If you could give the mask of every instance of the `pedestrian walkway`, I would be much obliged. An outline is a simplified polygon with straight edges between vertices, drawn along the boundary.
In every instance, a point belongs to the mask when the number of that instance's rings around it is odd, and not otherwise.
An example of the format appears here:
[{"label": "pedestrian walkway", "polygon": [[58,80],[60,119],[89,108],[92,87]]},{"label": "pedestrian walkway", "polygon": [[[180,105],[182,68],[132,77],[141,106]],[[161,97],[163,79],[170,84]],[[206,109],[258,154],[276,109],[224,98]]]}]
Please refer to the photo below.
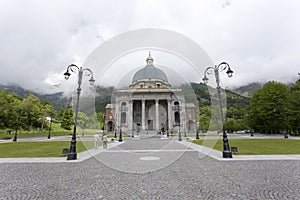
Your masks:
[{"label": "pedestrian walkway", "polygon": [[101,153],[95,156],[95,158],[105,165],[116,170],[121,171],[133,173],[144,173],[158,170],[166,167],[178,159],[186,152],[196,152],[196,151],[184,145],[183,145],[174,138],[170,138],[169,140],[157,138],[148,138],[137,140],[132,140],[128,139],[122,144],[110,149],[111,150],[101,152]]},{"label": "pedestrian walkway", "polygon": [[124,199],[233,199],[300,199],[299,176],[300,160],[248,160],[226,159],[225,163],[221,157],[222,153],[214,150],[196,145],[186,141],[180,142],[176,139],[127,139],[123,142],[110,143],[107,150],[100,149],[83,152],[78,154],[78,160],[66,162],[66,158],[57,162],[49,162],[50,158],[46,158],[44,162],[38,159],[24,159],[25,163],[15,162],[0,164],[0,199]]},{"label": "pedestrian walkway", "polygon": [[[177,138],[156,137],[154,138],[127,138],[122,142],[117,142],[109,143],[108,149],[104,150],[101,146],[98,150],[91,149],[77,154],[77,160],[68,160],[64,157],[36,158],[0,158],[0,163],[52,163],[75,162],[81,162],[90,158],[95,157],[103,162],[109,163],[114,168],[122,168],[116,160],[120,157],[128,156],[127,163],[127,167],[121,170],[125,171],[129,169],[131,170],[135,168],[130,167],[130,163],[140,163],[141,157],[156,157],[156,159],[160,160],[160,164],[155,167],[159,167],[177,159],[185,152],[190,151],[195,151],[199,153],[199,157],[202,158],[208,156],[219,161],[260,160],[300,160],[300,155],[233,155],[233,158],[222,158],[222,152],[203,146],[192,143],[193,138],[184,138],[182,142],[177,141]],[[20,141],[48,141],[48,139],[39,137],[40,138],[20,138]],[[58,136],[50,138],[53,141],[60,141],[69,140],[70,136]],[[259,136],[259,138],[265,137],[270,138],[267,136]],[[242,135],[240,136],[235,136],[236,138],[243,137]],[[137,165],[136,164],[137,168],[142,168]],[[134,170],[138,171],[140,170],[136,169]]]}]

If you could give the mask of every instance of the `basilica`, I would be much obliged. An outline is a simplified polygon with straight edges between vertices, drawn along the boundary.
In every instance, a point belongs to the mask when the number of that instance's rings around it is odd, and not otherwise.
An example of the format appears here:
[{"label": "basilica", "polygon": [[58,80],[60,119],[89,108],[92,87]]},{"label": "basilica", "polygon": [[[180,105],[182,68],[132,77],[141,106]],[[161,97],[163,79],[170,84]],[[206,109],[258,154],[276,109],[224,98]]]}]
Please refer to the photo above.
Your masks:
[{"label": "basilica", "polygon": [[167,75],[160,69],[154,66],[154,60],[149,52],[149,55],[146,60],[146,66],[136,72],[133,76],[131,84],[127,88],[115,90],[111,104],[108,104],[105,109],[105,128],[107,131],[122,130],[123,133],[130,135],[148,134],[171,133],[183,132],[187,133],[191,132],[195,133],[197,120],[196,113],[196,106],[192,103],[186,103],[184,94],[181,87],[173,87],[169,84]]}]

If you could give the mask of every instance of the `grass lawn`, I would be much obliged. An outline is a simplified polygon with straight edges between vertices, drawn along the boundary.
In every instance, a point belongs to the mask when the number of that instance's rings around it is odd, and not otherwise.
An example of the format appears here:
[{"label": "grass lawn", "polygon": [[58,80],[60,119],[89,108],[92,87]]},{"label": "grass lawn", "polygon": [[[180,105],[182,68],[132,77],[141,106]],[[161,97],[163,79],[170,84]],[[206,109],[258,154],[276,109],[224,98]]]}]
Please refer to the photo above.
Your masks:
[{"label": "grass lawn", "polygon": [[[39,137],[45,137],[45,139],[48,135],[48,132],[42,131],[44,132],[40,132],[36,131],[37,132],[22,132],[17,134],[17,138],[22,138]],[[52,131],[50,135],[53,136],[59,136],[70,135],[73,133],[70,131]],[[11,140],[14,136],[15,132],[11,133],[13,134],[0,134],[0,139],[9,140]]]},{"label": "grass lawn", "polygon": [[[286,139],[230,139],[229,141],[230,147],[234,147],[232,146],[238,147],[238,153],[234,153],[234,154],[239,155],[270,155],[291,154],[300,154],[300,140]],[[223,149],[223,141],[219,139],[213,148],[217,150],[222,151]],[[204,144],[203,144],[203,140],[194,140],[193,143],[208,146]]]},{"label": "grass lawn", "polygon": [[[17,138],[21,138],[40,137],[47,137],[49,133],[48,131],[44,129],[45,130],[33,130],[29,131],[19,130],[17,134]],[[60,136],[71,135],[73,134],[73,130],[65,130],[61,128],[59,128],[52,130],[50,133],[51,137],[54,136]],[[9,140],[10,140],[14,137],[15,131],[14,129],[11,134],[7,134],[6,131],[8,130],[0,130],[0,139]],[[83,133],[86,135],[93,135],[97,132],[99,132],[98,130],[94,129],[88,129]],[[82,137],[82,132],[80,129],[77,133],[79,137]]]},{"label": "grass lawn", "polygon": [[[62,157],[66,155],[62,155],[62,149],[65,148],[70,148],[70,141],[46,141],[44,142],[19,142],[1,143],[0,146],[0,157],[3,158],[8,158],[29,157]],[[93,147],[93,141],[77,141],[76,145],[77,149],[77,153],[80,152],[84,151]]]}]

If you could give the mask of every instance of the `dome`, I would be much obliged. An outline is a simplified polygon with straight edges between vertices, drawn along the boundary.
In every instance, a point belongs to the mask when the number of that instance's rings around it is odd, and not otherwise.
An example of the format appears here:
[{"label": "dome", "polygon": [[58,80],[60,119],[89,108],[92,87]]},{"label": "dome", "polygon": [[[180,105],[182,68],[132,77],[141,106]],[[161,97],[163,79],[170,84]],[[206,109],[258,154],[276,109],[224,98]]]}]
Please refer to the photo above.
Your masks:
[{"label": "dome", "polygon": [[133,82],[143,79],[159,79],[163,81],[168,82],[166,74],[161,70],[157,68],[152,65],[147,65],[147,66],[137,71],[133,77],[132,83]]},{"label": "dome", "polygon": [[154,59],[151,56],[151,52],[149,52],[149,55],[147,59],[146,60],[147,65],[143,68],[137,71],[133,77],[132,83],[133,82],[144,79],[158,79],[163,81],[168,82],[166,74],[161,70],[155,67],[154,67],[153,63]]}]

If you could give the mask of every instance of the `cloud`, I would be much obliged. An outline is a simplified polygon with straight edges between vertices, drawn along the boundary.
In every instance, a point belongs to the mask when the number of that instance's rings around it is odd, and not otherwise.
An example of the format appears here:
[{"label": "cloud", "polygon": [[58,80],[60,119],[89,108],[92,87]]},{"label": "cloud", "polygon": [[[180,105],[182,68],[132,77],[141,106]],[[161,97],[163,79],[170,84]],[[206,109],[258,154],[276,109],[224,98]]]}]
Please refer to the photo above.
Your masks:
[{"label": "cloud", "polygon": [[262,81],[275,79],[281,81],[289,81],[295,79],[299,70],[300,62],[297,55],[300,50],[300,29],[298,25],[300,2],[291,0],[285,1],[273,0],[261,1],[257,0],[235,1],[222,0],[202,1],[193,0],[187,1],[177,1],[171,0],[161,1],[157,0],[149,1],[138,0],[92,1],[77,0],[55,1],[45,1],[29,0],[25,1],[11,0],[2,0],[0,8],[0,67],[1,71],[0,78],[0,83],[5,84],[13,82],[30,89],[38,88],[48,92],[53,85],[60,85],[55,90],[68,88],[73,83],[64,81],[61,75],[70,63],[81,65],[87,57],[96,47],[115,35],[122,32],[140,28],[151,27],[163,28],[176,31],[185,35],[198,43],[208,54],[216,64],[225,61],[230,63],[235,73],[231,80],[221,79],[226,86],[234,85],[235,86],[255,81]]}]

